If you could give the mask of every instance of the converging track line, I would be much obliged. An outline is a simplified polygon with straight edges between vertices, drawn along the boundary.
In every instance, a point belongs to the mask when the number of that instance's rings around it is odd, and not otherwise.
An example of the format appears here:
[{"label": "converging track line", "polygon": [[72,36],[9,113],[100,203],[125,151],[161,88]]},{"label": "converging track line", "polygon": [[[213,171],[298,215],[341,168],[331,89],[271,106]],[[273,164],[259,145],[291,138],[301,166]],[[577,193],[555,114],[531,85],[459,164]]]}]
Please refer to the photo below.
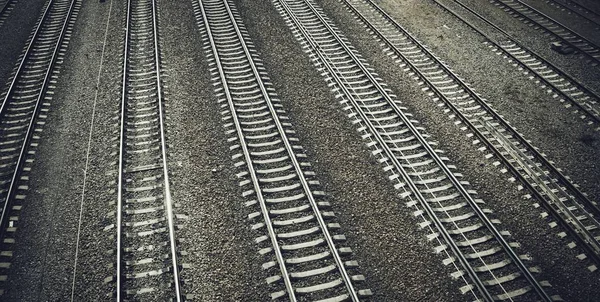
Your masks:
[{"label": "converging track line", "polygon": [[474,144],[484,144],[480,151],[490,150],[492,154],[486,154],[487,158],[495,157],[499,159],[494,165],[503,164],[502,172],[511,172],[513,181],[518,179],[552,216],[561,226],[581,245],[586,253],[579,255],[580,260],[590,256],[595,263],[589,266],[589,270],[595,270],[598,264],[600,245],[598,241],[600,228],[600,211],[594,202],[589,199],[551,162],[536,148],[519,133],[478,94],[456,74],[372,1],[368,0],[344,0],[350,10],[380,39],[385,43],[387,54],[401,58],[426,86],[425,91],[431,89],[436,97],[435,101],[442,101],[439,105],[446,108],[452,113],[451,117],[459,119],[459,123],[467,126],[460,129],[471,131],[469,136],[474,138]]},{"label": "converging track line", "polygon": [[[586,253],[578,255],[578,259],[585,259],[589,256],[594,263],[588,267],[592,271],[596,270],[600,260],[600,211],[596,202],[592,200],[584,193],[558,168],[540,151],[536,148],[493,110],[488,110],[502,127],[498,131],[499,138],[493,138],[487,145],[512,173],[523,183],[549,213],[577,242]],[[440,6],[476,30],[476,28],[438,0],[433,0]],[[497,50],[511,56],[510,50],[497,44],[479,31]],[[471,96],[481,104],[485,104],[485,100],[472,91]],[[458,1],[453,1],[470,11],[470,9]],[[471,89],[466,85],[462,85],[465,92]],[[479,131],[475,129],[471,129],[476,135]],[[574,247],[576,243],[569,243],[570,247]],[[556,73],[545,72],[546,75],[551,75]],[[557,224],[553,222],[549,225],[553,227]],[[513,60],[518,61],[519,57],[515,56]],[[514,46],[516,42],[508,42]],[[576,87],[567,85],[563,82],[569,88]],[[577,89],[568,89],[574,92]],[[547,83],[552,87],[553,83]],[[567,235],[561,232],[561,236]],[[510,135],[506,136],[507,131]],[[508,148],[514,151],[506,150]]]}]

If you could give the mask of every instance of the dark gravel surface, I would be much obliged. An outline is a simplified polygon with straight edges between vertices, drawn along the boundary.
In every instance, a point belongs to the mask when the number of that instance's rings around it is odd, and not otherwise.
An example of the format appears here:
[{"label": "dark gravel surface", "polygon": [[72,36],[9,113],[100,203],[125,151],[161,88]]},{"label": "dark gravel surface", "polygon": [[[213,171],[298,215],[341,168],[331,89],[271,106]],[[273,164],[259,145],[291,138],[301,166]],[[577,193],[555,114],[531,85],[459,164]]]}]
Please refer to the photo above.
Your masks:
[{"label": "dark gravel surface", "polygon": [[[600,69],[596,68],[589,68],[587,61],[576,55],[562,55],[550,49],[550,45],[555,39],[516,20],[498,9],[494,6],[489,7],[485,6],[481,7],[475,2],[470,2],[463,0],[459,0],[461,3],[470,4],[469,7],[476,11],[494,24],[501,27],[514,39],[524,46],[560,68],[563,72],[567,72],[569,75],[585,85],[597,94],[600,90],[600,86],[595,79],[600,78]],[[437,0],[445,5],[476,26],[482,31],[488,35],[498,43],[503,41],[507,38],[503,34],[462,8],[453,0]],[[489,14],[483,13],[489,9]]]},{"label": "dark gravel surface", "polygon": [[524,3],[561,24],[586,39],[596,44],[600,43],[600,36],[598,33],[597,25],[589,22],[575,14],[570,15],[561,10],[561,9],[551,5],[543,0],[520,0]]},{"label": "dark gravel surface", "polygon": [[[110,294],[115,283],[105,284],[104,279],[114,275],[114,240],[114,230],[104,231],[105,227],[115,222],[110,218],[114,217],[116,194],[116,186],[117,138],[118,120],[121,96],[122,62],[125,16],[125,3],[108,0],[104,2],[85,2],[81,12],[95,17],[96,22],[87,24],[88,32],[80,36],[81,44],[87,44],[82,41],[94,41],[93,46],[80,53],[73,68],[89,69],[81,79],[94,93],[85,93],[86,108],[88,112],[84,128],[86,149],[90,131],[91,113],[96,92],[92,89],[97,83],[98,69],[108,17],[110,12],[102,69],[100,76],[94,123],[89,154],[88,174],[83,202],[83,211],[79,249],[79,257],[76,274],[75,301],[84,301],[90,299],[96,301],[112,300]],[[84,21],[85,14],[81,16]]]},{"label": "dark gravel surface", "polygon": [[[596,13],[596,14],[600,14],[600,3],[594,0],[571,0],[571,1],[583,6],[587,9],[592,11]],[[561,1],[565,1],[563,0],[558,0]]]},{"label": "dark gravel surface", "polygon": [[[33,167],[29,193],[20,218],[22,226],[19,230],[7,301],[70,301],[80,208],[83,204],[74,301],[108,301],[111,285],[104,284],[104,279],[112,275],[110,248],[114,242],[103,228],[114,221],[107,213],[114,210],[115,150],[120,95],[125,9],[125,3],[114,0],[95,113],[84,199],[81,195],[96,82],[110,2],[84,1],[61,73]],[[433,253],[433,246],[393,187],[320,76],[269,0],[236,0],[239,11],[319,179],[328,194],[337,218],[367,281],[358,288],[370,288],[374,293],[373,301],[465,301],[457,287],[464,285],[451,279],[452,267],[442,265],[442,256]],[[171,186],[178,213],[187,215],[176,233],[186,254],[179,260],[192,266],[182,272],[185,293],[194,295],[197,301],[268,301],[269,293],[254,237],[238,184],[211,79],[191,1],[161,1],[159,22],[167,109],[167,132]],[[483,39],[429,0],[394,0],[377,2],[492,102],[493,106],[596,200],[600,200],[599,176],[600,137],[507,62],[481,43]],[[548,280],[566,301],[589,301],[600,294],[598,273],[587,272],[589,262],[576,260],[577,251],[565,247],[570,240],[557,238],[558,229],[551,229],[530,200],[524,200],[514,184],[475,148],[469,140],[404,71],[382,52],[379,45],[337,0],[317,1],[394,91],[458,167],[522,247],[518,251],[531,255],[543,271],[539,279]],[[526,44],[598,91],[600,69],[588,68],[576,57],[559,55],[548,49],[549,38],[513,18],[486,1],[462,0],[485,14]],[[44,1],[19,1],[0,31],[0,41],[15,41],[0,46],[0,83],[6,82]],[[542,0],[526,0],[551,14],[558,13]]]},{"label": "dark gravel surface", "polygon": [[579,81],[586,85],[597,93],[600,92],[600,82],[596,80],[600,77],[600,66],[592,67],[583,59],[577,55],[562,55],[550,49],[550,43],[557,41],[555,36],[547,34],[530,26],[507,14],[503,10],[487,1],[467,0],[459,0],[513,36],[527,48],[531,49],[562,69],[575,77]]}]

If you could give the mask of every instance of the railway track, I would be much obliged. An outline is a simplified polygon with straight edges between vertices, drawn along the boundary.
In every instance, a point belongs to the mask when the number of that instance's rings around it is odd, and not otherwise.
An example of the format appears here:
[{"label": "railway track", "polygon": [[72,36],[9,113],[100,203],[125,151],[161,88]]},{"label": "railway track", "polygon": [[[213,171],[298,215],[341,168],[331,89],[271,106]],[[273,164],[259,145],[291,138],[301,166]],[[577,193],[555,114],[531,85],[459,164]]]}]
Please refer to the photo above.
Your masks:
[{"label": "railway track", "polygon": [[157,8],[155,0],[128,0],[127,5],[127,15],[123,66],[122,93],[120,117],[117,185],[116,222],[106,230],[116,230],[115,267],[115,275],[106,279],[114,282],[115,288],[114,294],[117,301],[183,301],[185,297],[182,291],[180,277],[181,264],[179,258],[183,252],[178,249],[175,234],[177,218],[174,213],[169,184],[165,137],[165,122],[161,73],[161,66],[157,18]]},{"label": "railway track", "polygon": [[[535,147],[531,146],[527,140],[521,139],[517,144],[523,146],[530,146],[531,154],[543,162],[535,164],[543,169],[536,172],[546,176],[541,179],[544,183],[558,181],[557,185],[549,191],[563,192],[557,196],[553,194],[547,194],[543,191],[537,190],[539,194],[535,194],[538,200],[546,200],[545,207],[551,214],[576,240],[583,248],[586,253],[577,256],[581,259],[586,259],[588,254],[595,264],[588,267],[592,271],[596,270],[600,260],[599,251],[598,222],[600,218],[597,202],[590,200],[585,193],[581,192],[576,184],[571,184],[567,176],[563,175],[561,170],[553,166],[552,162],[546,159],[544,155],[538,152]],[[546,62],[555,72],[547,72],[542,74],[551,76],[551,80],[541,81],[549,86],[555,88],[562,101],[575,93],[576,97],[585,97],[587,101],[593,95],[593,105],[597,104],[598,97],[584,87],[578,84],[571,85],[570,83],[578,83],[566,75],[569,80],[561,81],[559,69]],[[485,42],[497,52],[505,55],[517,61],[523,56],[532,63],[545,61],[536,55],[528,55],[527,51],[511,39],[503,45],[509,45],[508,49],[500,44],[494,42],[487,36],[478,30],[471,24],[438,0],[433,0],[447,11],[464,22],[483,35],[489,40]],[[551,206],[558,200],[570,201],[564,205],[575,214],[571,217],[560,214],[565,210],[560,207],[553,210]],[[552,79],[558,79],[563,88],[567,87],[570,92],[560,94]],[[580,109],[591,108],[590,115],[599,112],[590,104],[575,106]],[[520,55],[513,55],[510,47],[522,51]],[[462,7],[476,14],[457,0],[453,0]],[[535,73],[539,73],[537,67],[529,70]],[[525,181],[528,176],[524,175],[520,181]],[[576,207],[571,206],[570,202],[576,202]],[[569,246],[574,247],[576,243],[570,242]],[[525,66],[530,63],[523,62],[521,66]],[[561,237],[566,236],[564,232],[559,234]],[[530,190],[537,185],[528,186]],[[575,219],[583,223],[574,223]],[[519,134],[515,131],[510,135]],[[537,66],[544,67],[543,63]],[[572,100],[573,104],[579,103]],[[554,227],[555,223],[549,224]],[[597,122],[597,118],[593,119]],[[574,88],[579,87],[583,89]]]},{"label": "railway track", "polygon": [[0,3],[0,26],[1,28],[7,18],[14,7],[15,3],[15,0],[1,0]]},{"label": "railway track", "polygon": [[509,232],[498,230],[499,220],[490,217],[493,213],[484,207],[484,203],[469,186],[467,181],[461,180],[462,176],[430,139],[424,131],[400,103],[368,64],[355,50],[323,12],[311,1],[275,0],[274,4],[310,56],[348,112],[348,116],[358,128],[376,158],[381,163],[408,206],[414,209],[413,215],[420,220],[420,227],[429,231],[428,239],[436,243],[435,251],[445,256],[444,265],[454,265],[456,271],[452,276],[464,284],[459,290],[474,300],[536,300],[551,301],[560,298],[546,293],[547,282],[535,280],[534,275],[538,268],[528,267],[528,256],[518,255],[514,249],[519,244],[508,241]]},{"label": "railway track", "polygon": [[600,15],[599,15],[588,9],[576,2],[569,0],[546,0],[545,2],[554,7],[566,12],[571,15],[577,15],[580,20],[584,19],[590,24],[594,25],[596,30],[600,29]]},{"label": "railway track", "polygon": [[271,84],[267,74],[232,1],[208,0],[194,2],[195,14],[205,41],[218,100],[221,105],[223,118],[233,153],[232,158],[239,169],[240,186],[244,189],[243,196],[249,199],[246,205],[253,211],[248,217],[259,236],[255,239],[265,260],[263,267],[270,276],[265,280],[270,286],[271,298],[293,301],[357,301],[372,294],[369,289],[358,289],[358,284],[365,278],[357,272],[357,262],[352,259],[352,250],[344,245],[345,237],[340,231],[340,225],[334,222],[334,213],[301,147],[286,113]]},{"label": "railway track", "polygon": [[[595,270],[600,262],[599,223],[600,212],[596,202],[592,201],[542,153],[519,133],[478,94],[446,65],[374,3],[368,0],[344,0],[350,10],[385,44],[388,55],[399,57],[425,86],[424,90],[431,90],[436,99],[453,118],[457,119],[456,125],[464,125],[462,129],[469,132],[469,137],[473,137],[475,145],[483,145],[478,149],[487,153],[485,157],[498,159],[493,164],[501,167],[503,173],[510,172],[512,181],[518,180],[535,198],[554,219],[552,226],[558,224],[577,241],[585,253],[579,255],[579,259],[591,258],[594,263],[589,266],[589,270]],[[574,243],[569,245],[574,248]],[[563,232],[561,236],[567,235]]]},{"label": "railway track", "polygon": [[[25,48],[6,91],[3,95],[0,107],[0,199],[1,203],[0,226],[0,280],[5,281],[8,277],[8,273],[13,255],[13,245],[15,241],[15,233],[19,225],[18,216],[25,200],[28,188],[29,173],[38,144],[37,140],[45,124],[44,120],[49,109],[54,87],[61,62],[64,56],[80,5],[78,0],[52,0],[47,3]],[[0,289],[0,295],[4,294],[5,289]]]},{"label": "railway track", "polygon": [[551,88],[546,90],[550,94],[567,108],[571,108],[575,114],[579,114],[580,119],[587,120],[589,125],[594,126],[596,131],[600,130],[600,97],[594,92],[581,83],[576,80],[566,72],[562,70],[543,58],[543,57],[522,45],[518,40],[458,0],[453,0],[451,3],[458,5],[458,9],[464,11],[482,21],[487,25],[496,33],[502,34],[503,39],[494,39],[491,34],[485,33],[482,26],[476,26],[458,13],[448,5],[449,1],[432,0],[443,9],[466,24],[474,31],[486,38],[485,42],[493,51],[506,57],[513,65],[532,74],[530,78],[540,84],[542,88]]},{"label": "railway track", "polygon": [[593,66],[597,66],[600,62],[600,46],[578,34],[566,26],[541,12],[519,0],[491,0],[493,4],[497,6],[510,15],[518,19],[526,24],[532,24],[537,28],[550,34],[565,44],[570,46],[588,60]]}]

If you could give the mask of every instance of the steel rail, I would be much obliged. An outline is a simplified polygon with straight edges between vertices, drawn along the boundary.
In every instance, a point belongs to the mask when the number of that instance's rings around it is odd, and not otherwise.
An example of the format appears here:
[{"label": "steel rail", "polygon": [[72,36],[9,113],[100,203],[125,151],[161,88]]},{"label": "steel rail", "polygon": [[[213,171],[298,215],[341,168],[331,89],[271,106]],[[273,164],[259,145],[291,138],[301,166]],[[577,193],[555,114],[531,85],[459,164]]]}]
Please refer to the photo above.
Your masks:
[{"label": "steel rail", "polygon": [[[548,0],[548,2],[551,2],[558,7],[569,11],[574,13],[582,18],[586,19],[590,23],[598,25],[600,25],[600,23],[596,21],[591,19],[576,9],[574,9],[570,7],[566,4],[561,3],[557,0]],[[597,17],[600,17],[596,14],[580,5],[579,4],[572,1],[566,0],[565,2],[569,3],[573,6],[578,7],[580,11],[581,10],[587,11],[588,13],[593,14]]]},{"label": "steel rail", "polygon": [[[532,152],[550,168],[552,173],[556,174],[564,181],[566,186],[575,193],[577,198],[582,200],[591,207],[596,214],[600,216],[600,209],[583,194],[579,189],[566,179],[565,175],[561,172],[545,159],[545,157],[525,139],[515,131],[511,131],[520,138],[530,151]],[[476,27],[466,20],[461,17],[446,6],[442,4],[437,0],[433,0],[439,5],[474,29],[483,36],[500,49],[502,49],[502,47],[493,41],[486,35],[482,32],[476,29]],[[505,120],[492,109],[490,107],[490,113],[492,113],[495,118],[499,119],[504,126],[510,129],[514,129]],[[478,99],[482,99],[477,94],[470,89],[462,80],[458,79],[469,91],[470,94]],[[458,0],[453,0],[471,12],[476,14]],[[559,69],[547,62],[555,71],[559,71]],[[593,97],[598,97],[590,91],[585,91],[586,93],[590,93]],[[506,53],[517,62],[519,61],[507,52]],[[553,86],[548,82],[547,82],[540,76],[544,82],[551,86]],[[568,98],[568,97],[557,89],[557,91]],[[446,66],[442,64],[444,69],[448,70]],[[511,36],[508,37],[515,43]],[[543,60],[542,58],[538,56],[539,59]],[[479,14],[478,17],[483,18]],[[585,89],[582,85],[581,88]],[[482,103],[486,103],[483,100]],[[496,25],[490,24],[494,26]]]},{"label": "steel rail", "polygon": [[270,218],[268,214],[268,210],[260,187],[258,184],[258,178],[255,171],[251,167],[252,160],[250,157],[248,149],[235,108],[232,102],[232,98],[226,79],[221,62],[206,14],[202,0],[198,0],[202,13],[208,37],[209,37],[211,46],[217,67],[228,103],[237,132],[241,147],[243,149],[246,162],[248,166],[249,173],[252,180],[253,186],[257,196],[269,235],[277,260],[288,294],[290,301],[294,302],[297,301],[294,291],[284,260],[281,250],[275,236],[275,232]]},{"label": "steel rail", "polygon": [[[600,64],[600,58],[595,57],[587,51],[585,51],[573,44],[568,41],[564,38],[555,33],[551,30],[545,27],[538,22],[527,16],[523,13],[505,3],[500,0],[493,0],[494,2],[499,3],[504,6],[508,8],[516,14],[526,19],[535,24],[545,31],[550,33],[558,37],[585,55],[589,59],[597,64]],[[528,5],[524,3],[519,0],[511,0],[515,3],[519,4],[546,19],[560,27],[574,37],[578,39],[592,47],[600,51],[600,46],[578,34],[565,25],[559,22],[547,15]]]},{"label": "steel rail", "polygon": [[43,22],[48,16],[51,7],[55,0],[50,0],[39,22],[38,23],[32,38],[28,45],[24,55],[20,62],[16,73],[12,80],[8,90],[4,98],[4,99],[0,105],[0,117],[4,112],[5,108],[8,102],[8,100],[15,88],[16,82],[20,73],[21,73],[24,67],[25,63],[29,57],[32,50],[33,45],[36,41],[36,38],[42,26]]},{"label": "steel rail", "polygon": [[[181,288],[179,276],[174,226],[173,208],[169,182],[166,151],[166,140],[165,140],[163,103],[160,75],[160,59],[158,43],[158,35],[155,0],[152,0],[152,8],[154,55],[154,59],[157,87],[159,125],[164,185],[163,193],[165,198],[164,202],[167,219],[169,239],[171,269],[173,273],[173,283],[176,296],[174,300],[178,302],[182,301]],[[123,283],[121,271],[123,266],[121,264],[122,260],[122,212],[123,202],[122,198],[123,190],[123,168],[125,149],[124,139],[125,135],[125,118],[127,109],[127,83],[129,47],[129,41],[131,14],[131,4],[132,0],[129,0],[127,9],[126,32],[124,55],[122,87],[121,110],[120,139],[117,202],[117,274],[116,278],[117,288],[116,293],[117,297],[117,301],[121,301],[122,283]]]},{"label": "steel rail", "polygon": [[125,143],[124,138],[125,130],[126,99],[127,79],[127,65],[129,45],[130,20],[131,0],[128,0],[127,5],[125,36],[122,77],[121,105],[120,136],[119,154],[118,175],[116,221],[116,274],[116,301],[118,302],[122,301],[121,294],[122,291],[121,286],[123,282],[121,273],[122,269],[122,248],[122,211],[123,203],[122,199],[123,185],[123,177],[124,149]]},{"label": "steel rail", "polygon": [[[450,246],[454,254],[458,257],[459,261],[480,293],[485,297],[486,301],[493,301],[492,295],[485,289],[485,286],[477,276],[475,272],[468,262],[443,225],[432,209],[428,206],[426,198],[419,191],[417,187],[406,173],[392,151],[385,147],[384,140],[375,128],[364,112],[360,110],[356,110],[362,119],[367,125],[377,140],[382,149],[393,164],[400,173],[404,181],[419,201],[426,211],[428,216],[434,223],[444,239]],[[296,18],[287,6],[284,7],[289,17],[295,22],[297,30],[303,33],[306,38],[307,43],[312,46],[316,54],[323,62],[327,62],[327,57],[319,51],[319,46],[311,39],[309,39],[310,35],[301,25],[300,21]],[[329,64],[323,64],[342,91],[348,96],[352,95],[336,75],[337,73]],[[409,120],[401,110],[397,109],[398,114],[402,120],[411,130],[416,137],[421,141],[421,135],[412,125]],[[353,97],[348,97],[351,103],[358,108],[359,106]],[[390,105],[395,103],[389,102],[389,98],[387,98]],[[281,0],[282,6],[285,4]],[[366,70],[361,65],[361,69]]]},{"label": "steel rail", "polygon": [[[570,191],[574,193],[574,197],[581,201],[583,201],[584,205],[590,208],[595,216],[600,218],[600,208],[567,179],[565,175],[546,159],[542,154],[517,132],[512,130],[512,126],[509,129],[520,141],[523,144],[537,157],[537,159],[542,161],[549,170],[560,178],[560,182]],[[485,37],[499,49],[503,49],[466,20],[462,18],[457,14],[446,6],[441,3],[437,0],[433,0],[439,5],[477,31]],[[590,252],[596,263],[600,264],[600,245],[597,244],[596,249],[588,249],[588,244],[583,240],[578,240]],[[567,221],[563,221],[563,219],[557,219],[561,225],[567,229],[577,240],[579,237],[579,232],[572,229]],[[542,196],[532,187],[528,185],[529,190],[533,192],[539,199],[544,200]],[[525,184],[529,184],[518,172],[511,169],[516,176],[519,177]],[[498,118],[502,120],[505,127],[510,126],[495,111],[491,111]],[[477,14],[457,0],[452,0],[464,8],[475,14]],[[585,234],[586,232],[588,237],[594,238],[589,233],[584,226],[580,226]],[[559,213],[555,213],[555,211],[551,209],[550,211],[555,218],[560,218]],[[510,56],[517,62],[519,61],[507,52],[504,52]],[[510,167],[512,166],[509,162],[505,162],[506,166]],[[573,218],[573,221],[579,222],[577,219]],[[500,155],[501,160],[505,158]],[[479,14],[478,17],[483,18]],[[466,89],[471,89],[467,87]]]},{"label": "steel rail", "polygon": [[[351,279],[346,270],[343,262],[337,250],[311,190],[298,161],[280,120],[277,114],[267,90],[263,82],[245,41],[230,8],[228,1],[225,0],[224,3],[248,62],[256,79],[262,95],[263,95],[272,117],[280,134],[286,150],[297,174],[309,202],[335,261],[352,301],[359,301],[358,296],[351,282]],[[233,102],[233,99],[229,91],[227,82],[212,35],[207,17],[201,0],[198,0],[202,11],[203,17],[219,73],[238,135],[244,154],[248,168],[262,213],[266,223],[271,241],[274,247],[278,263],[283,276],[290,300],[297,301],[291,281],[290,277],[285,266],[285,262],[277,241],[276,236],[262,192],[256,172],[252,165],[252,161],[240,124]]]},{"label": "steel rail", "polygon": [[[410,35],[407,31],[382,9],[370,0],[366,0],[371,6],[408,38],[411,42],[419,47],[421,51],[425,53],[451,78],[460,85],[462,89],[496,119],[516,138],[548,168],[560,178],[562,184],[573,189],[576,195],[580,195],[595,214],[600,215],[598,208],[582,193],[559,171],[550,163],[526,140],[516,131],[477,94],[470,87],[435,56],[428,51],[424,46]],[[351,9],[382,41],[408,64],[410,65],[412,70],[434,91],[455,114],[462,122],[466,124],[486,147],[493,151],[497,156],[511,172],[514,176],[519,178],[524,185],[541,201],[545,201],[545,199],[525,177],[518,170],[502,152],[478,130],[476,126],[451,102],[446,99],[441,91],[416,67],[403,55],[401,51],[382,34],[376,28],[360,11],[347,0],[344,0]],[[568,221],[564,221],[556,211],[551,206],[547,205],[545,207],[567,231],[570,231],[572,235],[587,247],[586,240],[582,239],[577,231],[570,227]],[[580,231],[585,234],[588,240],[593,240],[589,244],[593,245],[594,238],[580,221],[567,209],[565,212],[573,222],[579,224]],[[512,160],[519,161],[529,161],[522,164],[523,168],[529,165],[535,166],[535,163],[527,159],[526,155],[517,149],[518,156],[513,156]],[[590,249],[585,249],[591,252],[591,256],[597,260],[598,256],[598,247]],[[505,140],[504,136],[500,133],[496,133],[498,138]],[[529,176],[536,179],[535,172],[530,171]],[[494,127],[489,126],[487,130],[494,131]],[[540,186],[546,186],[542,181],[538,181]],[[552,191],[548,188],[546,188],[547,193]]]},{"label": "steel rail", "polygon": [[[478,217],[501,245],[511,259],[518,267],[540,297],[547,301],[551,300],[518,256],[483,212],[460,182],[431,147],[419,131],[412,124],[404,113],[391,98],[385,90],[344,42],[309,1],[304,1],[351,58],[369,79],[392,108],[419,141],[431,157],[451,181],[463,198],[467,200]],[[468,273],[480,293],[488,301],[493,301],[493,298],[459,249],[430,206],[425,198],[418,190],[416,186],[405,172],[391,150],[382,142],[384,141],[364,112],[357,110],[362,119],[376,137],[383,150],[393,163],[397,170],[401,172],[403,178],[425,209],[428,215],[434,222],[442,235],[460,261],[462,266]],[[309,43],[323,62],[328,61],[320,51],[318,47],[313,40],[308,39],[309,35],[284,0],[279,0],[288,15],[294,22],[299,31],[303,32]],[[352,96],[340,80],[331,66],[324,64],[340,88],[345,92],[347,96]],[[359,106],[353,97],[348,98],[357,109]]]},{"label": "steel rail", "polygon": [[[7,0],[4,5],[0,8],[0,18],[3,17],[3,16],[12,2],[14,0]],[[0,20],[0,27],[3,24]]]},{"label": "steel rail", "polygon": [[[525,64],[520,62],[514,55],[507,51],[498,43],[494,42],[492,38],[470,22],[460,16],[438,0],[431,0],[453,15],[485,38],[496,47],[501,50],[509,57],[534,74],[546,85],[553,88],[555,92],[570,102],[584,112],[595,121],[600,124],[600,116],[582,104],[575,100],[558,88],[552,83],[544,78],[545,77]],[[514,37],[475,11],[458,0],[452,0],[457,4],[507,37],[512,43],[528,52],[536,59],[542,62],[555,72],[563,77],[580,90],[586,94],[600,101],[600,97],[594,92],[583,84],[576,81],[573,77],[550,62],[542,58],[543,57],[532,50],[527,48]]]},{"label": "steel rail", "polygon": [[169,240],[171,256],[171,268],[173,271],[173,282],[175,290],[177,302],[181,302],[182,300],[181,287],[179,277],[177,253],[175,234],[175,230],[173,210],[173,203],[170,189],[170,185],[168,173],[167,158],[167,147],[165,135],[164,122],[165,118],[164,115],[162,91],[161,74],[161,63],[159,54],[160,50],[158,40],[158,27],[156,0],[152,0],[153,34],[154,32],[154,46],[157,86],[157,92],[159,111],[159,120],[162,158],[164,183],[164,192],[165,198],[164,202],[168,221]]},{"label": "steel rail", "polygon": [[[382,9],[371,0],[365,0],[370,4],[390,22],[423,51],[431,57],[450,77],[461,85],[469,95],[480,103],[488,113],[489,113],[522,142],[527,148],[531,152],[547,166],[552,172],[559,176],[566,186],[576,194],[576,197],[582,200],[593,209],[594,213],[600,214],[600,209],[583,194],[580,190],[567,180],[566,176],[555,167],[530,143],[525,139],[501,116],[492,108],[474,91],[459,77],[435,56],[428,51],[424,46],[410,35],[407,31]],[[401,55],[399,50],[394,46],[389,44],[395,51],[395,52]],[[458,109],[453,105],[451,106],[458,114]],[[419,73],[425,81],[426,79],[420,71]],[[388,40],[380,34],[381,37],[388,43]],[[410,62],[406,58],[402,55],[406,62]],[[342,0],[344,1],[348,3],[348,0]],[[363,16],[361,19],[366,20]],[[433,0],[437,3],[438,0]],[[375,31],[376,35],[379,32]],[[364,21],[368,24],[370,22]],[[358,11],[353,7],[356,12]]]},{"label": "steel rail", "polygon": [[[72,0],[67,14],[61,28],[61,32],[58,38],[43,80],[43,83],[36,101],[34,110],[31,117],[20,151],[16,165],[0,216],[0,239],[4,236],[7,222],[8,223],[7,214],[11,199],[17,188],[17,180],[21,168],[24,163],[27,147],[31,138],[36,119],[35,118],[38,114],[40,109],[40,105],[44,95],[48,87],[48,83],[60,49],[68,24],[70,20],[77,0]],[[8,100],[16,88],[17,79],[23,70],[26,61],[30,56],[32,49],[42,25],[50,13],[50,9],[55,0],[50,0],[39,23],[23,57],[16,73],[11,83],[7,93],[0,108],[0,116],[2,116],[9,101]]]}]

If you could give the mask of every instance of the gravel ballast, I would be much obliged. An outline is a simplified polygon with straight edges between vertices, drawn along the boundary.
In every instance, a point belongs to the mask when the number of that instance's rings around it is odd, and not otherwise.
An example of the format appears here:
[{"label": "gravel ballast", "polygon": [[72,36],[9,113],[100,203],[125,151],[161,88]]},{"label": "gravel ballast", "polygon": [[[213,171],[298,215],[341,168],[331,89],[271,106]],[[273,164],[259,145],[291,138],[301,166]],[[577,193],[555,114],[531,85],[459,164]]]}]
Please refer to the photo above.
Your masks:
[{"label": "gravel ballast", "polygon": [[[597,93],[600,91],[600,82],[596,80],[600,77],[600,68],[597,66],[594,68],[579,55],[562,55],[552,50],[550,46],[552,42],[560,41],[556,36],[547,34],[543,31],[525,23],[503,11],[501,8],[492,4],[487,1],[482,2],[475,0],[459,0],[487,19],[507,32],[527,48],[531,49],[563,70],[575,77],[575,79],[586,85]],[[594,33],[594,31],[589,25],[583,24],[590,32]],[[428,1],[422,4],[427,4],[427,7],[431,7],[433,2]],[[570,16],[571,20],[577,20],[577,17]],[[536,2],[543,3],[544,1],[537,0]],[[549,4],[543,4],[545,7]],[[415,20],[413,17],[409,20]]]},{"label": "gravel ballast", "polygon": [[[453,301],[461,299],[457,289],[459,285],[451,280],[449,267],[442,267],[442,257],[434,254],[423,233],[419,231],[411,210],[406,208],[374,157],[370,157],[365,145],[336,100],[315,68],[296,42],[280,16],[275,15],[271,1],[240,1],[239,7],[243,19],[247,21],[248,30],[259,51],[276,89],[294,124],[318,176],[327,191],[332,197],[332,205],[337,214],[349,244],[353,249],[362,271],[366,277],[366,284],[374,293],[374,300],[387,301]],[[424,281],[429,285],[427,289],[418,289]]]},{"label": "gravel ballast", "polygon": [[[432,2],[409,1],[397,1],[395,5],[381,5],[404,26],[443,60],[488,100],[490,104],[541,151],[547,154],[549,159],[555,161],[557,167],[564,169],[564,173],[572,177],[575,183],[581,185],[583,191],[589,193],[592,200],[598,200],[600,196],[597,179],[600,175],[600,165],[594,164],[600,156],[600,135],[579,118],[579,114],[571,113],[572,109],[567,109],[542,88],[503,58],[495,54],[486,46],[482,44],[482,37],[472,31],[463,23],[444,11]],[[530,41],[539,37],[531,32]],[[411,7],[411,10],[399,9],[401,7]]]},{"label": "gravel ballast", "polygon": [[[103,230],[114,221],[119,113],[120,108],[126,2],[84,0],[68,47],[32,168],[27,198],[20,216],[15,250],[6,301],[70,301],[99,301],[111,301],[115,284],[104,280],[114,274],[114,229]],[[273,0],[233,0],[236,5],[301,143],[325,192],[354,256],[366,280],[356,288],[373,290],[373,301],[463,301],[469,297],[460,293],[461,281],[452,279],[453,265],[443,266],[444,254],[434,254],[434,245],[398,193],[330,89],[273,5]],[[244,198],[220,112],[203,38],[198,27],[192,0],[176,1],[157,0],[167,126],[168,160],[171,191],[178,216],[176,234],[181,254],[183,290],[197,301],[269,301],[268,272],[261,267],[265,258],[258,253],[257,232],[252,231]],[[535,276],[554,285],[549,291],[568,301],[587,301],[600,295],[600,274],[586,270],[591,261],[575,259],[581,250],[566,247],[572,238],[558,238],[559,228],[551,228],[530,199],[493,164],[454,123],[411,76],[391,58],[339,0],[315,0],[328,15],[431,136],[478,193],[502,223],[498,229],[511,231],[511,239],[522,244],[517,253],[530,255],[543,272]],[[430,0],[375,1],[493,104],[494,108],[589,194],[591,200],[600,200],[600,135],[514,66],[483,44],[484,39]],[[600,68],[590,68],[577,56],[563,56],[549,49],[551,38],[513,18],[487,1],[461,0],[516,36],[522,42],[593,89],[600,90]],[[0,85],[6,81],[45,2],[19,0],[0,31],[0,41],[14,41],[0,47]],[[541,0],[526,0],[530,4],[589,35],[591,28]],[[96,85],[110,5],[110,21],[99,86]]]}]

